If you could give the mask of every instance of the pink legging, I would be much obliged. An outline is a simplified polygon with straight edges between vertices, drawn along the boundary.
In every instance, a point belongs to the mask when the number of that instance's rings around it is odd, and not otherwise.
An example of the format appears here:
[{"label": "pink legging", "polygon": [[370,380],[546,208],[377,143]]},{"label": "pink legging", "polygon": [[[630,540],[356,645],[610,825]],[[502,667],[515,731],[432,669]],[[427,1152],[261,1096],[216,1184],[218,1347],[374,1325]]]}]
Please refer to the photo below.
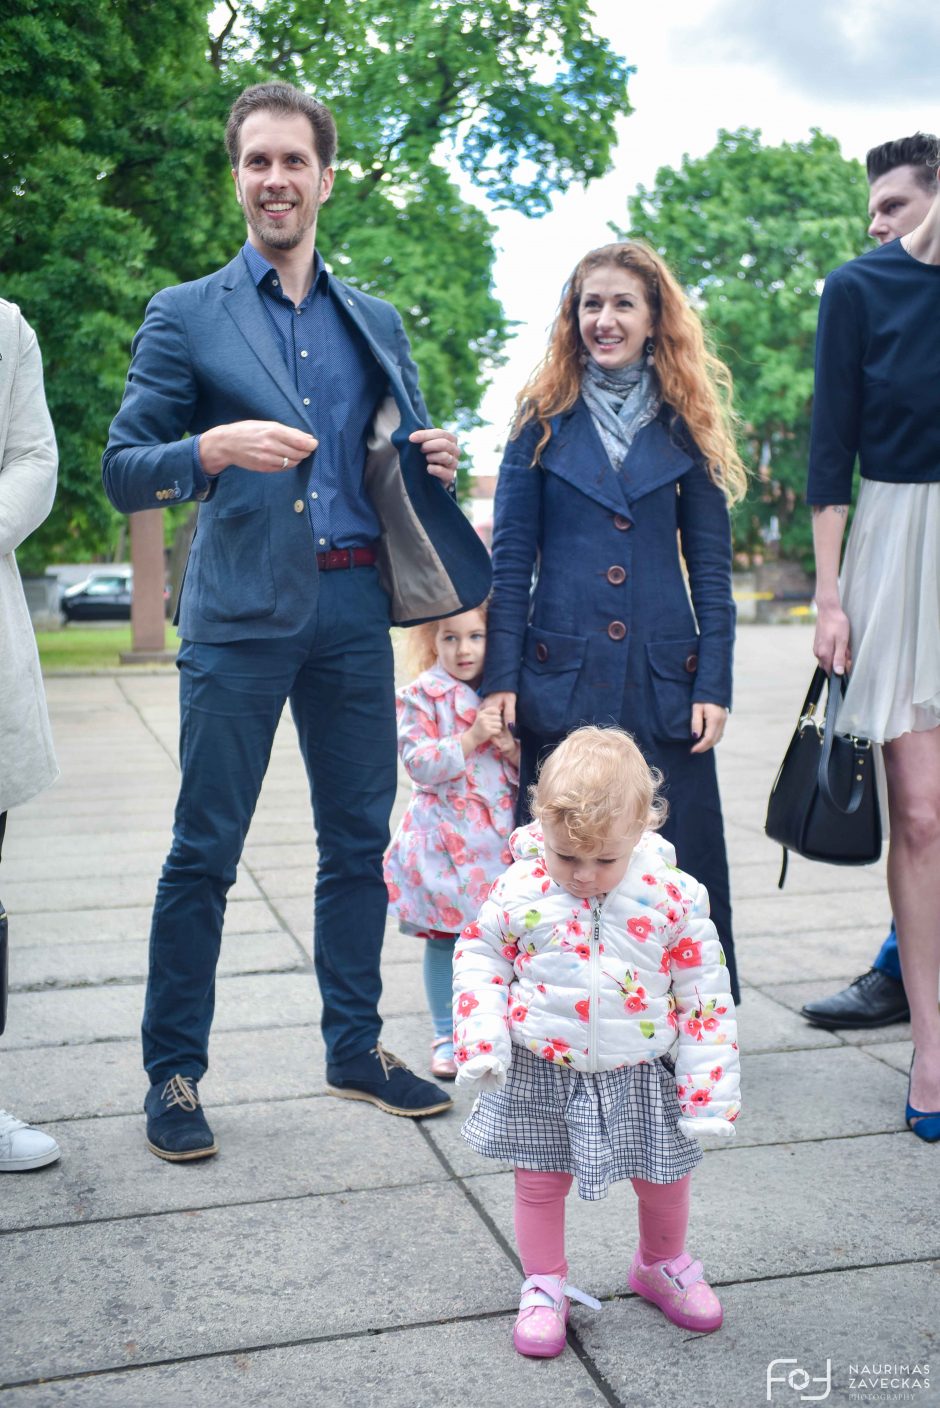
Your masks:
[{"label": "pink legging", "polygon": [[[537,1273],[566,1276],[568,1268],[565,1252],[565,1200],[573,1181],[571,1174],[555,1172],[540,1172],[515,1168],[515,1233],[524,1272],[527,1277]],[[637,1178],[631,1180],[639,1201],[639,1231],[641,1260],[646,1264],[674,1258],[683,1252],[690,1210],[691,1173],[675,1182],[667,1184],[656,1184]]]}]

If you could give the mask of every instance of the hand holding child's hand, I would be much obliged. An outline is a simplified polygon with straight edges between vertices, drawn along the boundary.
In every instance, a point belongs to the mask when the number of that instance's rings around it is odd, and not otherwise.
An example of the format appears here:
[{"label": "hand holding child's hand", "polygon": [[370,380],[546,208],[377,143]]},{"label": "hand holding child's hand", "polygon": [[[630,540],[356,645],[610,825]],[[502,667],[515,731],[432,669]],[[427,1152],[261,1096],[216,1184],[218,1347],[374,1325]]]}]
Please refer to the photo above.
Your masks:
[{"label": "hand holding child's hand", "polygon": [[458,1066],[456,1080],[457,1086],[474,1086],[481,1090],[497,1090],[506,1083],[507,1075],[504,1063],[495,1055],[483,1054],[474,1057],[464,1064]]},{"label": "hand holding child's hand", "polygon": [[[497,706],[484,703],[480,708],[474,722],[464,735],[470,751],[498,738],[504,727],[501,713]],[[469,751],[465,747],[465,754]]]}]

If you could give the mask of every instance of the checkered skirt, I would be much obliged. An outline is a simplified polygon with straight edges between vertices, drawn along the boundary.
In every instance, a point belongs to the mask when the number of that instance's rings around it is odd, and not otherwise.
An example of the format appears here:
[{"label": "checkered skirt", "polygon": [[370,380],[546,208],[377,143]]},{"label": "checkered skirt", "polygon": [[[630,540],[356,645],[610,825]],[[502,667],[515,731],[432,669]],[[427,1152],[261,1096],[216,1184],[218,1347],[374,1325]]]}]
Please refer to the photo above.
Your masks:
[{"label": "checkered skirt", "polygon": [[502,1090],[481,1092],[461,1130],[464,1138],[477,1153],[530,1170],[571,1173],[577,1178],[579,1196],[587,1201],[604,1198],[612,1182],[634,1177],[661,1184],[675,1182],[691,1171],[702,1159],[700,1146],[680,1133],[677,1122],[680,1115],[672,1064],[666,1056],[647,1064],[624,1066],[611,1071],[589,1074],[558,1065],[514,1044],[508,1079]]}]

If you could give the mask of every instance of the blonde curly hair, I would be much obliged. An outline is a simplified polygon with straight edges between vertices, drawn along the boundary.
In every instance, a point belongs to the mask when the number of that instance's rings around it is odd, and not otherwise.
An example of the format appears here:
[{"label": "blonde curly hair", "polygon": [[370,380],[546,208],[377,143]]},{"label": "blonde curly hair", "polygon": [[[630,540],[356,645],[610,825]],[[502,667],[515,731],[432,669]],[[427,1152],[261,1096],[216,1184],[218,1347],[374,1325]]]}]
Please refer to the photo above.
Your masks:
[{"label": "blonde curly hair", "polygon": [[540,821],[563,829],[574,849],[587,857],[600,855],[615,826],[656,830],[664,824],[669,808],[658,792],[663,780],[661,772],[649,766],[630,734],[616,727],[583,726],[571,732],[543,763],[537,782],[530,790],[531,814]]},{"label": "blonde curly hair", "polygon": [[731,370],[709,348],[701,320],[689,304],[682,289],[660,256],[642,241],[634,240],[593,249],[580,260],[565,286],[551,331],[545,356],[517,397],[517,411],[510,439],[516,439],[526,425],[535,420],[542,430],[532,462],[536,465],[551,436],[550,418],[571,408],[579,396],[585,350],[579,327],[579,308],[585,277],[596,268],[613,267],[632,273],[642,281],[653,320],[653,361],[664,401],[682,418],[705,463],[710,478],[723,490],[730,504],[743,498],[747,485],[747,472],[737,449]]}]

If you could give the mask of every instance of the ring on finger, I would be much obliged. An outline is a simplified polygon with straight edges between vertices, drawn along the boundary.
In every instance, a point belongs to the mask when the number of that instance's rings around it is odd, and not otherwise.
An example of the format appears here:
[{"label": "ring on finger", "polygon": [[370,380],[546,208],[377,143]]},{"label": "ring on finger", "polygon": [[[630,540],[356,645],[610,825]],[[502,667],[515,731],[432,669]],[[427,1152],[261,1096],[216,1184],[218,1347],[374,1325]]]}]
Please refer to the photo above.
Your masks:
[{"label": "ring on finger", "polygon": [[289,457],[285,455],[282,459],[281,465],[281,469],[284,470],[288,467],[289,461]]}]

